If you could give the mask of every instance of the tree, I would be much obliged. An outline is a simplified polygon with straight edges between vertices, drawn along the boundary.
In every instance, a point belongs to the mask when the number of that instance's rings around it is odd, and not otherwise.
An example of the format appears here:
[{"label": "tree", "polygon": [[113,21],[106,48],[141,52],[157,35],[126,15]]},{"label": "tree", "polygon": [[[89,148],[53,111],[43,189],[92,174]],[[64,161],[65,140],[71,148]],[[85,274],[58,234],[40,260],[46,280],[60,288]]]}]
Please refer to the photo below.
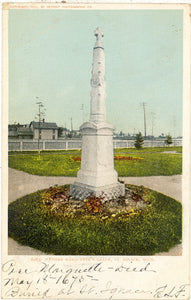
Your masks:
[{"label": "tree", "polygon": [[71,130],[67,135],[68,138],[72,138],[73,136],[73,132]]},{"label": "tree", "polygon": [[144,142],[144,139],[140,131],[136,136],[134,146],[135,144],[136,149],[141,149]]},{"label": "tree", "polygon": [[172,138],[172,136],[171,135],[167,135],[165,140],[165,144],[169,146],[169,145],[173,143]]},{"label": "tree", "polygon": [[63,127],[59,127],[58,130],[58,137],[61,137],[64,130]]}]

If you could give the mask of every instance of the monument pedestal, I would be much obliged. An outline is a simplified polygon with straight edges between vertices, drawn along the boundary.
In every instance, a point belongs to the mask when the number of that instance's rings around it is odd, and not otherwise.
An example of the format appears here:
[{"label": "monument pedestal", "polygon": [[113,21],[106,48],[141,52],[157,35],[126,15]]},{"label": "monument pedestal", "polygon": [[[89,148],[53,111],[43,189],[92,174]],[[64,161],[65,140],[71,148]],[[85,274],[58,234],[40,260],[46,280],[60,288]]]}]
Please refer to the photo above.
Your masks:
[{"label": "monument pedestal", "polygon": [[75,182],[75,183],[71,185],[70,193],[71,193],[74,198],[82,200],[86,198],[91,195],[93,195],[97,197],[103,196],[105,201],[113,199],[117,199],[119,196],[124,195],[125,189],[125,188],[124,184],[120,183],[119,182],[111,185],[102,186],[98,187],[90,186],[81,183]]},{"label": "monument pedestal", "polygon": [[82,150],[81,169],[78,171],[76,183],[72,184],[71,187],[70,192],[73,197],[79,199],[83,199],[87,197],[92,194],[98,197],[103,194],[106,200],[118,198],[120,195],[124,195],[125,191],[125,185],[118,182],[118,175],[114,168],[113,141],[113,126],[105,122],[95,122],[91,121],[86,123],[85,123],[80,127],[82,134]]}]

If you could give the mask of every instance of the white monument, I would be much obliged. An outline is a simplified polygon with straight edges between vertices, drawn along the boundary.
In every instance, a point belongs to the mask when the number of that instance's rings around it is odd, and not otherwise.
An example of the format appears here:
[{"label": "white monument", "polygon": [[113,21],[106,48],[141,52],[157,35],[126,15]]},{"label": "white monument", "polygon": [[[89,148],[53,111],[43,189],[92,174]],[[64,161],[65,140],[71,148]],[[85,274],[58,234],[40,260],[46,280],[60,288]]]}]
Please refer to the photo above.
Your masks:
[{"label": "white monument", "polygon": [[90,121],[83,124],[80,128],[82,135],[82,151],[81,168],[78,172],[76,182],[71,185],[70,192],[74,198],[83,199],[87,197],[88,195],[93,194],[97,196],[104,194],[106,200],[110,199],[114,199],[125,193],[125,188],[124,184],[118,182],[118,175],[114,167],[113,140],[113,126],[106,122],[105,99],[106,98],[105,87],[105,59],[104,50],[102,42],[103,34],[98,27],[94,33],[96,37],[96,41],[93,53],[93,61],[91,85],[91,102]]}]

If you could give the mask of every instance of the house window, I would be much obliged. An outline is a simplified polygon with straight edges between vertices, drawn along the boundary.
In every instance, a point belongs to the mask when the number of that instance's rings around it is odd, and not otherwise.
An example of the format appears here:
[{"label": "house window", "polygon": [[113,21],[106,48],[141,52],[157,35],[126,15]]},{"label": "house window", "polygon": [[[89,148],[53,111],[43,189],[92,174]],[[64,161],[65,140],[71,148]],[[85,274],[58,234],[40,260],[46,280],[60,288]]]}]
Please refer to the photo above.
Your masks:
[{"label": "house window", "polygon": [[53,134],[55,134],[55,129],[53,129]]},{"label": "house window", "polygon": [[52,138],[53,138],[54,141],[55,139],[55,135],[54,134]]}]

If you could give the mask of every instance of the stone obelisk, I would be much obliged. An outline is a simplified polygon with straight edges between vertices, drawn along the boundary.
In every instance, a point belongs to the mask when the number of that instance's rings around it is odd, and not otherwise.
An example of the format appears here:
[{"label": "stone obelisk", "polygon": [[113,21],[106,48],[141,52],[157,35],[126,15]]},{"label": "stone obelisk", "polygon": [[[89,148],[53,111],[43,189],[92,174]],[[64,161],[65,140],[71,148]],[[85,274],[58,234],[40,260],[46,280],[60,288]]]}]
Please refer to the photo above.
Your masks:
[{"label": "stone obelisk", "polygon": [[97,28],[94,33],[96,37],[96,42],[93,51],[93,61],[91,85],[91,105],[90,118],[89,122],[84,123],[80,128],[82,135],[82,151],[81,168],[78,172],[76,182],[71,185],[70,193],[74,198],[83,199],[92,194],[99,197],[100,195],[104,194],[106,200],[110,199],[114,199],[124,194],[125,190],[124,184],[118,183],[118,175],[114,167],[113,142],[113,126],[106,122],[106,117],[105,100],[106,96],[105,89],[105,56],[102,42],[103,34],[100,28]]}]

